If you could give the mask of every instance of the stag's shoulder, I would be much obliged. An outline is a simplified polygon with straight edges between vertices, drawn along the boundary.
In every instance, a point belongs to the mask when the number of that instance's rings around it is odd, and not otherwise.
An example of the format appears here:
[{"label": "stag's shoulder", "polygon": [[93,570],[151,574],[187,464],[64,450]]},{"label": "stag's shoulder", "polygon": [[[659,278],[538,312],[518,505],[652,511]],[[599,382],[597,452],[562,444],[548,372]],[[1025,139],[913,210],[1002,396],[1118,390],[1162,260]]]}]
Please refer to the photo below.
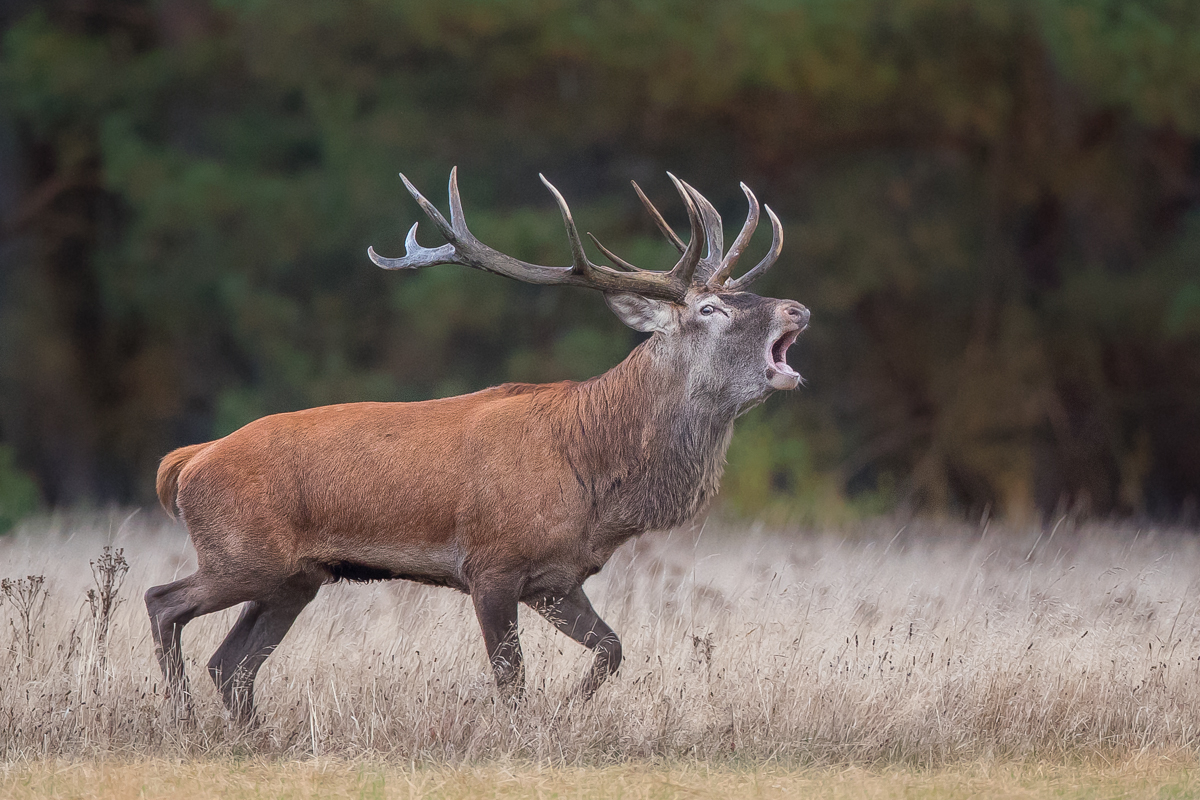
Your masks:
[{"label": "stag's shoulder", "polygon": [[514,437],[526,446],[539,439],[553,438],[563,426],[563,420],[573,418],[579,406],[578,384],[568,381],[547,384],[505,383],[464,397],[471,398],[471,405],[462,407],[460,419],[464,435],[477,442],[505,442],[511,444]]}]

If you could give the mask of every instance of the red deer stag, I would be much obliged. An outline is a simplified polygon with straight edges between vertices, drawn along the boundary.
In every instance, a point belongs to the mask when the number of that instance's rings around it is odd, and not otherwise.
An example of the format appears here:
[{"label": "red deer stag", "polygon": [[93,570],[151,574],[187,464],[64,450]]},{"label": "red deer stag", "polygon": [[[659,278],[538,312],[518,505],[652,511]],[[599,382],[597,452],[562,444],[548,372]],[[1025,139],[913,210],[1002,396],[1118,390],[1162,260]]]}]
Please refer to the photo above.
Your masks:
[{"label": "red deer stag", "polygon": [[197,617],[245,602],[239,618],[207,666],[234,717],[252,719],[254,676],[304,608],[325,583],[400,578],[457,589],[471,596],[497,683],[504,696],[519,697],[525,680],[517,629],[519,603],[526,603],[596,656],[576,692],[588,699],[621,662],[620,639],[595,612],[581,587],[623,542],[648,530],[672,528],[694,517],[716,493],[735,417],[774,391],[795,389],[801,378],[786,362],[786,351],[809,322],[809,310],[795,301],[764,298],[743,290],[775,263],[782,246],[782,225],[768,206],[773,244],[761,262],[738,278],[731,275],[759,220],[759,203],[744,184],[750,214],[728,252],[723,252],[722,224],[715,207],[692,187],[670,176],[687,210],[692,235],[686,246],[635,184],[635,188],[658,227],[683,255],[668,272],[638,269],[591,238],[616,269],[590,262],[563,196],[542,176],[561,211],[573,256],[570,267],[550,267],[523,262],[485,246],[467,230],[454,170],[449,181],[449,221],[402,175],[406,187],[448,242],[433,249],[417,244],[415,223],[406,236],[406,256],[394,259],[367,252],[384,269],[417,269],[446,263],[467,266],[537,284],[564,284],[598,289],[622,323],[651,335],[610,371],[589,380],[541,385],[507,384],[457,397],[409,403],[353,403],[266,416],[217,441],[178,448],[163,459],[157,476],[157,494],[169,514],[177,507],[196,547],[199,566],[194,574],[145,593],[156,651],[171,696],[188,699],[180,642],[183,626]]}]

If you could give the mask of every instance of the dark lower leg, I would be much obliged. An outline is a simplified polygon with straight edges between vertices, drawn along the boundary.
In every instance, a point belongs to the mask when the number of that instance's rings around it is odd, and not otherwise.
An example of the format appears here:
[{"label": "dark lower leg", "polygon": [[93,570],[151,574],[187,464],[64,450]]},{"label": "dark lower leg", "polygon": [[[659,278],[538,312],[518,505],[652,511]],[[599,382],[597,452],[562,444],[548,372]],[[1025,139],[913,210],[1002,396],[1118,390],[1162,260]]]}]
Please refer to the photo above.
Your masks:
[{"label": "dark lower leg", "polygon": [[603,682],[618,669],[622,659],[621,645],[618,637],[606,623],[597,615],[580,586],[567,595],[547,598],[530,605],[560,631],[595,652],[592,666],[576,688],[576,693],[585,700],[589,699]]},{"label": "dark lower leg", "polygon": [[519,699],[524,689],[524,670],[517,628],[518,592],[510,588],[489,587],[485,589],[472,588],[472,597],[497,685],[502,695],[508,699]]},{"label": "dark lower leg", "polygon": [[156,656],[165,679],[167,695],[181,701],[187,702],[189,698],[181,648],[181,635],[183,626],[200,614],[201,602],[199,582],[194,575],[170,584],[154,587],[146,592],[145,599],[149,615]]},{"label": "dark lower leg", "polygon": [[254,699],[253,688],[257,673],[265,661],[284,637],[302,610],[315,596],[321,584],[320,579],[307,576],[296,576],[286,582],[268,598],[247,603],[239,619],[208,663],[209,672],[222,694],[225,705],[236,719],[247,721],[253,718]]},{"label": "dark lower leg", "polygon": [[235,717],[248,716],[251,712],[253,675],[247,682],[242,658],[239,652],[249,638],[264,609],[264,605],[257,600],[245,603],[237,621],[208,663],[207,668],[212,679],[222,694],[223,700]]}]

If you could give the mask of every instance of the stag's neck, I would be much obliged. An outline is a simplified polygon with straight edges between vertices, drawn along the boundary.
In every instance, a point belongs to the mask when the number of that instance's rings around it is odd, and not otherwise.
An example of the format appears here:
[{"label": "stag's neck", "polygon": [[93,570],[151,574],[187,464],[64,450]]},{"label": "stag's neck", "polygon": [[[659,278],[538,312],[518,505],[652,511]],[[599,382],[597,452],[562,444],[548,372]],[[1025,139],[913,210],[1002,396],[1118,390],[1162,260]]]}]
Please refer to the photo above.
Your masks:
[{"label": "stag's neck", "polygon": [[592,469],[578,471],[591,497],[598,550],[617,546],[628,537],[648,530],[674,527],[695,517],[717,493],[737,409],[698,377],[689,364],[668,351],[657,335],[641,344],[624,361],[605,374],[577,386],[576,402],[562,439],[576,457]]}]

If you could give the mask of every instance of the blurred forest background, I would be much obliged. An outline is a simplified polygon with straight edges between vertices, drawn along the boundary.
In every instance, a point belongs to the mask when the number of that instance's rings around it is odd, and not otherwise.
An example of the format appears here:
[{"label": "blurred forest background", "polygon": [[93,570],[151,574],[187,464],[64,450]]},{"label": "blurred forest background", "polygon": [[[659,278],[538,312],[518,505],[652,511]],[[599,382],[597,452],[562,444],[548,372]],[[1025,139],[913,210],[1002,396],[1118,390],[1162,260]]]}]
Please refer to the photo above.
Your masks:
[{"label": "blurred forest background", "polygon": [[[569,263],[560,216],[536,176],[542,170],[565,194],[580,224],[634,263],[662,269],[675,261],[627,183],[634,178],[684,231],[684,215],[663,170],[676,172],[718,204],[731,237],[746,214],[740,179],[783,217],[784,257],[755,291],[800,300],[813,310],[813,326],[791,353],[810,386],[772,400],[740,422],[723,491],[724,512],[821,522],[892,510],[1026,518],[1059,512],[1195,521],[1200,484],[1200,3],[1195,0],[511,0],[159,0],[5,0],[0,18],[0,529],[37,507],[152,501],[155,464],[171,448],[220,436],[261,415],[333,402],[435,398],[502,382],[587,378],[619,362],[636,342],[591,291],[535,287],[453,266],[399,274],[376,269],[364,250],[400,255],[406,228],[422,216],[395,175],[401,170],[444,209],[447,172],[457,163],[468,219],[482,241],[529,261]],[[427,223],[423,243],[441,243]]]}]

